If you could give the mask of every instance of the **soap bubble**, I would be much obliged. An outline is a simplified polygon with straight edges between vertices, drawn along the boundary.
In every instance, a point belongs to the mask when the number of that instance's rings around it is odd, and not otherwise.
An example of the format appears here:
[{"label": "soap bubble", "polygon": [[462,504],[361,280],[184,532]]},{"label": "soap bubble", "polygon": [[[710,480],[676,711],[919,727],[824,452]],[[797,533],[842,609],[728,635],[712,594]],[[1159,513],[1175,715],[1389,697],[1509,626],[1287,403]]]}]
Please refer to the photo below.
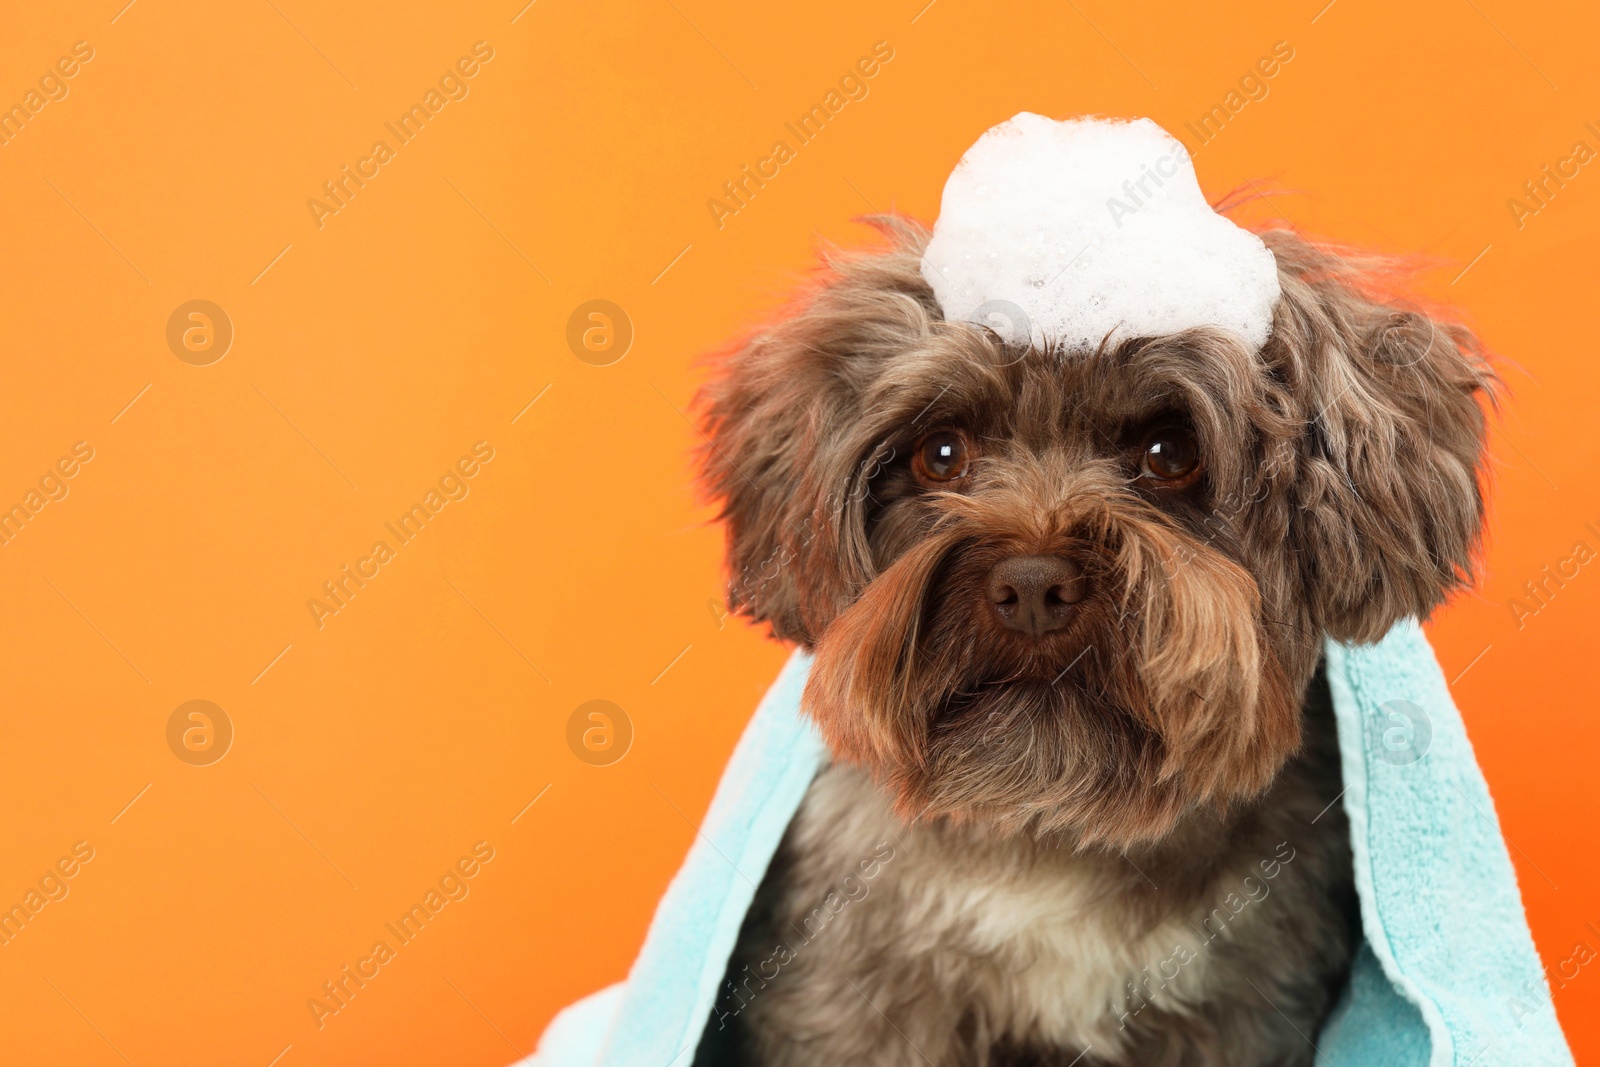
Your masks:
[{"label": "soap bubble", "polygon": [[[1151,121],[1075,120],[1060,122],[1025,112],[989,131],[970,148],[945,185],[940,216],[922,258],[922,273],[947,317],[990,326],[995,306],[1014,306],[1033,336],[1056,339],[1071,349],[1093,349],[1104,337],[1162,336],[1201,325],[1231,329],[1255,349],[1267,341],[1279,290],[1276,261],[1260,239],[1210,208],[1180,143]],[[969,316],[955,314],[962,307],[978,308]],[[1084,250],[1069,260],[1064,249]]]}]

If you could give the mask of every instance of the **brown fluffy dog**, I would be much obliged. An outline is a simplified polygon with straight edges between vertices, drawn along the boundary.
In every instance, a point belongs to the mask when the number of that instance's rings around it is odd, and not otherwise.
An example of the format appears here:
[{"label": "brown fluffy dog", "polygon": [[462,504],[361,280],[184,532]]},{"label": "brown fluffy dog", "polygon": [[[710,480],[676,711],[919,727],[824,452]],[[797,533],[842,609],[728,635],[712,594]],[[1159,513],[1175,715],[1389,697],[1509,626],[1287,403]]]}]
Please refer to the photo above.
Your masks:
[{"label": "brown fluffy dog", "polygon": [[1282,287],[1269,342],[1256,354],[1224,330],[1198,329],[1071,352],[1013,348],[985,329],[946,321],[918,268],[926,232],[900,219],[879,219],[889,250],[833,258],[793,312],[731,352],[706,390],[705,480],[727,523],[734,607],[816,654],[804,701],[835,757],[814,783],[757,894],[697,1061],[772,1065],[1311,1064],[1315,1035],[1341,988],[1359,935],[1331,709],[1318,670],[1324,638],[1370,643],[1405,615],[1422,617],[1469,579],[1483,511],[1480,480],[1485,424],[1479,398],[1495,381],[1468,331],[1373,296],[1373,265],[1318,249],[1285,230],[1260,234],[1276,257]]}]

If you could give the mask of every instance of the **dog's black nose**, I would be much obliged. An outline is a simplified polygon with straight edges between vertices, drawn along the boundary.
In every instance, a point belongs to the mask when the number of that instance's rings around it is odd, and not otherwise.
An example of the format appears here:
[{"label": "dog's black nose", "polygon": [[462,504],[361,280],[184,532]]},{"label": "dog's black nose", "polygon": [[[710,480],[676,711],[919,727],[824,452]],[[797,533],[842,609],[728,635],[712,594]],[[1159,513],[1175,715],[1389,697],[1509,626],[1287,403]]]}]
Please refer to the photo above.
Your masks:
[{"label": "dog's black nose", "polygon": [[1081,567],[1073,560],[1060,556],[1021,555],[1005,558],[991,570],[986,587],[988,598],[1003,624],[1009,628],[1035,637],[1064,628],[1070,620],[1075,604],[1082,600],[1086,590],[1086,580]]}]

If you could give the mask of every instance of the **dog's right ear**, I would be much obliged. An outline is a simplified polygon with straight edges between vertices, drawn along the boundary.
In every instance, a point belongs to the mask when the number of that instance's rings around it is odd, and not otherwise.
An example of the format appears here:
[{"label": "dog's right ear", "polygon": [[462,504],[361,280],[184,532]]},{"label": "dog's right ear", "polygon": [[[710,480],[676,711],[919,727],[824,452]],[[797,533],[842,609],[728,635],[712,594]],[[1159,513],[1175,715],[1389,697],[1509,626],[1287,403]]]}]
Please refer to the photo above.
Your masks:
[{"label": "dog's right ear", "polygon": [[862,498],[852,484],[861,461],[851,430],[859,415],[860,398],[888,362],[925,338],[939,313],[930,288],[920,275],[920,257],[927,233],[915,224],[893,216],[866,220],[892,239],[892,250],[826,258],[817,278],[786,314],[712,359],[712,376],[696,398],[706,438],[697,455],[702,493],[716,504],[727,531],[728,608],[770,626],[776,637],[810,646],[871,577]]}]

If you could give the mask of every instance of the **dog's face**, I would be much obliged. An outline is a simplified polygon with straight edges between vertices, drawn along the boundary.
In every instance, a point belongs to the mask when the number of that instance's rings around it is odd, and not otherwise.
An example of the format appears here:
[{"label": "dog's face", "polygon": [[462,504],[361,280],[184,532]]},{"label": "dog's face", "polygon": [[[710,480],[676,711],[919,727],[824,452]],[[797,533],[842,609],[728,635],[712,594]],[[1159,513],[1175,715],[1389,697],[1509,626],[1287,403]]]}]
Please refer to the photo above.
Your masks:
[{"label": "dog's face", "polygon": [[1479,481],[1485,421],[1476,395],[1493,383],[1474,339],[1461,328],[1369,300],[1357,269],[1281,231],[1262,235],[1278,258],[1282,291],[1270,342],[1256,354],[1223,330],[1195,330],[1072,353],[1006,346],[989,330],[945,321],[918,269],[923,233],[900,222],[892,250],[831,263],[797,310],[728,355],[706,393],[705,478],[728,523],[732,606],[816,651],[804,702],[839,759],[864,765],[896,799],[901,814],[982,820],[1002,832],[1068,832],[1077,842],[1126,845],[1161,837],[1186,811],[1260,793],[1299,745],[1299,706],[1325,637],[1372,642],[1404,615],[1424,616],[1469,576],[1483,509]]}]

